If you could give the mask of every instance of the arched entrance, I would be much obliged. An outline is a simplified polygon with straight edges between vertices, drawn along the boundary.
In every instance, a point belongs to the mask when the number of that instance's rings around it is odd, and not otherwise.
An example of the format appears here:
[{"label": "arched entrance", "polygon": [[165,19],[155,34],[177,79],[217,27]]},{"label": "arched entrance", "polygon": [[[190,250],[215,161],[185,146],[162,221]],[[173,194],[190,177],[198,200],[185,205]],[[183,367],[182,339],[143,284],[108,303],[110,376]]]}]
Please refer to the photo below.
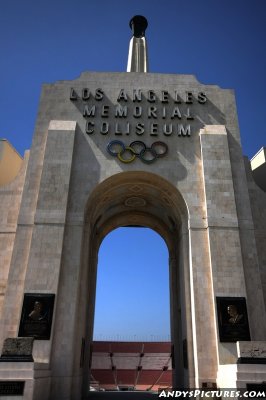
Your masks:
[{"label": "arched entrance", "polygon": [[99,249],[98,256],[96,296],[94,319],[94,329],[91,356],[90,385],[92,390],[100,391],[141,392],[155,392],[160,388],[172,388],[172,369],[170,331],[170,312],[169,273],[168,263],[169,255],[168,249],[162,237],[155,231],[145,227],[129,227],[118,227],[104,237]]},{"label": "arched entrance", "polygon": [[188,218],[188,213],[184,200],[176,188],[164,179],[157,175],[145,172],[124,172],[113,176],[98,185],[91,195],[87,204],[83,242],[83,284],[80,293],[84,297],[83,302],[86,313],[86,325],[84,333],[85,342],[84,351],[84,372],[82,393],[85,398],[89,388],[90,352],[90,344],[92,340],[96,286],[97,260],[99,247],[104,237],[113,229],[124,226],[146,226],[158,232],[164,239],[168,247],[169,253],[170,297],[171,339],[173,347],[173,386],[177,387],[186,386],[193,380],[194,372],[192,334],[192,325],[190,307],[190,296]]}]

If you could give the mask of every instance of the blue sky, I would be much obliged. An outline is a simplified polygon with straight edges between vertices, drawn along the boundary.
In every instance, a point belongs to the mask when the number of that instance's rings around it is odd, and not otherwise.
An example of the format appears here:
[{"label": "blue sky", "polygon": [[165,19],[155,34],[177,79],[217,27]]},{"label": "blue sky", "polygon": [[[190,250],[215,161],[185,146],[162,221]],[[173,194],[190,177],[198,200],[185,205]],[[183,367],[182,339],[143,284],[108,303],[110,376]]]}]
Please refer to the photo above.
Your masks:
[{"label": "blue sky", "polygon": [[[128,23],[132,15],[141,14],[148,18],[149,25],[146,36],[148,43],[150,72],[194,74],[200,82],[235,89],[243,151],[245,155],[252,157],[266,142],[265,137],[266,43],[266,0],[260,0],[112,0],[47,0],[43,2],[32,0],[2,0],[0,18],[0,49],[1,53],[0,70],[1,87],[0,92],[0,137],[8,139],[22,155],[31,145],[42,83],[49,83],[59,80],[71,80],[79,76],[82,71],[126,71],[128,45],[131,35]],[[110,285],[109,279],[104,283],[104,271],[110,269],[109,259],[113,260],[118,272],[122,269],[126,284],[141,273],[146,284],[152,264],[156,274],[164,264],[161,281],[168,279],[168,266],[165,260],[165,246],[150,230],[142,230],[135,245],[139,254],[138,259],[131,268],[123,268],[132,260],[130,247],[122,256],[123,266],[117,266],[117,257],[113,256],[113,246],[118,244],[122,250],[129,241],[133,243],[133,233],[118,230],[106,238],[101,249],[100,258],[108,261],[99,266],[99,285]],[[169,335],[169,325],[161,318],[161,330],[157,325],[147,327],[147,314],[138,324],[138,332],[132,328],[128,333],[129,321],[125,320],[113,327],[107,324],[106,303],[100,307],[101,300],[97,298],[96,322],[99,313],[99,326],[94,325],[98,335],[152,335],[151,331],[159,335]],[[139,289],[133,296],[133,306],[138,303]],[[158,252],[155,260],[151,261],[152,248]],[[145,301],[147,305],[154,292],[152,288]],[[128,314],[132,316],[133,311],[128,302]],[[166,284],[164,300],[169,297]],[[168,311],[161,313],[169,319]],[[108,290],[115,290],[103,287],[104,294]],[[106,320],[102,329],[100,322]],[[143,253],[141,248],[145,242]],[[117,297],[117,305],[121,299]]]},{"label": "blue sky", "polygon": [[133,15],[142,14],[148,19],[149,25],[147,33],[150,67],[150,72],[195,74],[200,82],[235,89],[237,101],[242,141],[244,153],[250,157],[265,143],[265,117],[266,62],[265,51],[266,29],[266,0],[133,0],[48,0],[44,2],[33,0],[2,0],[0,18],[0,47],[1,51],[0,74],[1,79],[0,102],[1,107],[0,136],[9,139],[21,154],[30,147],[37,113],[41,84],[62,80],[75,79],[83,70],[98,71],[125,71],[130,33],[128,22]]},{"label": "blue sky", "polygon": [[103,241],[99,252],[95,319],[94,324],[94,338],[100,340],[140,340],[151,341],[169,340],[170,332],[170,320],[169,313],[170,309],[169,286],[168,257],[168,249],[162,238],[155,232],[147,228],[120,228],[111,232]]}]

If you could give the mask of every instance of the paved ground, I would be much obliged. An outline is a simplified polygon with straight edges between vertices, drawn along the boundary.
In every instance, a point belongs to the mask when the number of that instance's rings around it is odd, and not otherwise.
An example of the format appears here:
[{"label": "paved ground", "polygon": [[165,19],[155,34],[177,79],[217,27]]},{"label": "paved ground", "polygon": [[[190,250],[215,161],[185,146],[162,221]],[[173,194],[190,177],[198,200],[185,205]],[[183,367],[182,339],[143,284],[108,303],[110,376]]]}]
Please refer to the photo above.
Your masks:
[{"label": "paved ground", "polygon": [[88,397],[88,400],[154,400],[158,398],[159,397],[155,394],[150,393],[146,392],[121,392],[115,391],[113,392],[91,392]]}]

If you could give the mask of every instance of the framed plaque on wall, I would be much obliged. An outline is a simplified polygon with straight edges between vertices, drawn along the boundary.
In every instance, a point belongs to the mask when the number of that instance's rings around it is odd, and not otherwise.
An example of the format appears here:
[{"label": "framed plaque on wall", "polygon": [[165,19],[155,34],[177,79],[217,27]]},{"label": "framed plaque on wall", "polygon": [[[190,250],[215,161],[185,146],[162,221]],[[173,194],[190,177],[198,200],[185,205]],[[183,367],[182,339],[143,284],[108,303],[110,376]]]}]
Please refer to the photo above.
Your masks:
[{"label": "framed plaque on wall", "polygon": [[217,312],[219,332],[220,342],[227,342],[246,341],[250,340],[250,336],[246,303],[246,299],[243,297],[216,297],[217,307]]},{"label": "framed plaque on wall", "polygon": [[33,337],[38,340],[49,340],[50,338],[54,304],[55,294],[39,294],[25,293],[23,303],[18,337]]}]

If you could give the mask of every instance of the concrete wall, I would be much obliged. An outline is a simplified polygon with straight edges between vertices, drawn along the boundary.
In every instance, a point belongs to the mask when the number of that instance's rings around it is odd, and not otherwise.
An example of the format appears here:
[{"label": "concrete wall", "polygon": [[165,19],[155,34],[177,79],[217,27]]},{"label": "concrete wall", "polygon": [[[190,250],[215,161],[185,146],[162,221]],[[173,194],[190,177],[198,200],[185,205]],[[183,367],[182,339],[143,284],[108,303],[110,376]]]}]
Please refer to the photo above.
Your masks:
[{"label": "concrete wall", "polygon": [[8,141],[4,139],[0,139],[0,186],[7,184],[14,180],[18,174],[23,162],[23,159]]},{"label": "concrete wall", "polygon": [[266,305],[266,273],[265,269],[266,261],[266,249],[265,245],[266,241],[266,194],[254,181],[251,169],[249,160],[245,157],[245,163],[249,195],[250,196],[251,210],[253,222],[254,246],[254,250],[253,250],[256,254],[257,260],[257,264],[260,272],[262,284],[264,300]]},{"label": "concrete wall", "polygon": [[1,149],[2,155],[0,169],[0,252],[0,317],[2,313],[2,307],[6,290],[10,264],[12,255],[15,237],[17,230],[17,221],[19,212],[22,193],[24,185],[25,176],[29,154],[27,151],[23,162],[21,158],[9,144],[7,141],[1,141]]}]

